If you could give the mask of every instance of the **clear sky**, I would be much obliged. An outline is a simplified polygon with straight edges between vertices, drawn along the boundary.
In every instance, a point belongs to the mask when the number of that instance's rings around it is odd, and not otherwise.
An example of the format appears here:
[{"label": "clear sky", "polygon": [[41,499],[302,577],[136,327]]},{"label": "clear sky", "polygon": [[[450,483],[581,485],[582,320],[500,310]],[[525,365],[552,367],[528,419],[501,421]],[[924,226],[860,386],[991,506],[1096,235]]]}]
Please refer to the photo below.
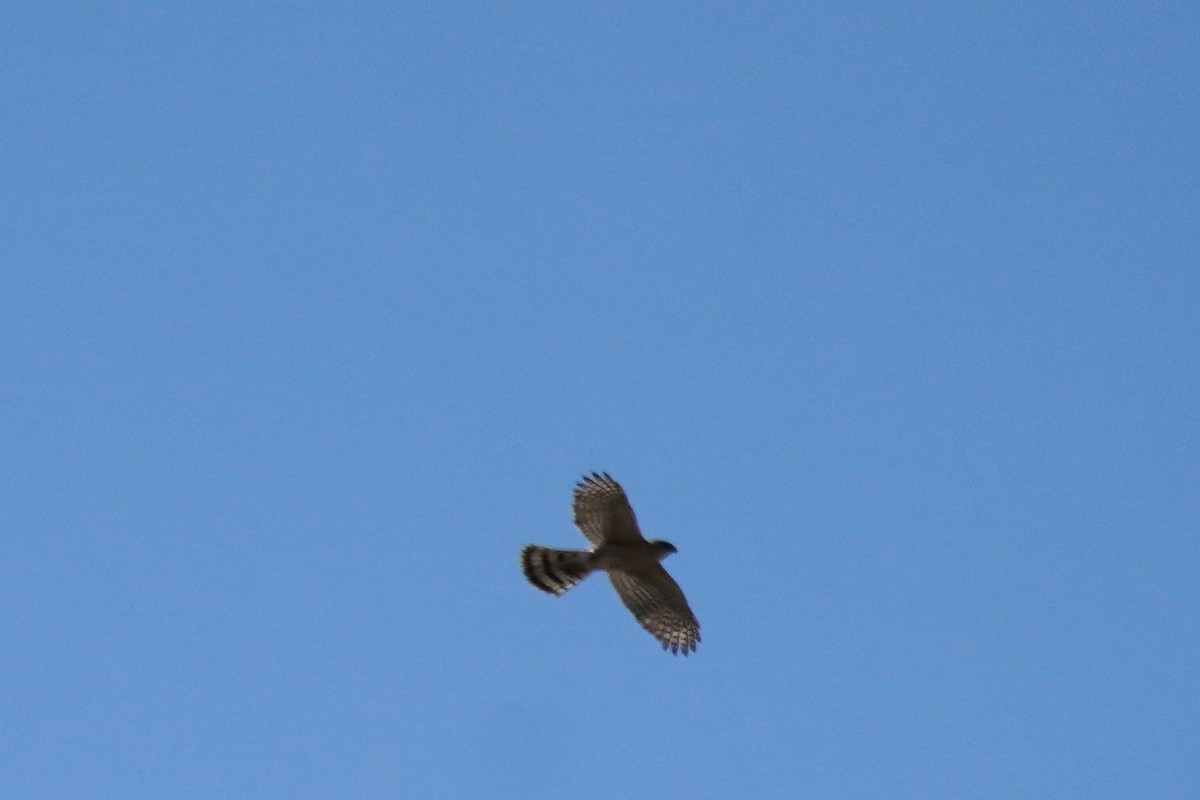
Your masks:
[{"label": "clear sky", "polygon": [[[1200,12],[1194,2],[1093,3],[555,4],[8,4],[0,26],[0,796],[7,798],[1156,798],[1200,797]],[[645,531],[679,547],[667,562],[701,621],[704,641],[692,657],[671,657],[632,621],[601,576],[556,599],[525,583],[516,556],[524,543],[582,547],[568,507],[574,480],[607,469],[627,488]]]}]

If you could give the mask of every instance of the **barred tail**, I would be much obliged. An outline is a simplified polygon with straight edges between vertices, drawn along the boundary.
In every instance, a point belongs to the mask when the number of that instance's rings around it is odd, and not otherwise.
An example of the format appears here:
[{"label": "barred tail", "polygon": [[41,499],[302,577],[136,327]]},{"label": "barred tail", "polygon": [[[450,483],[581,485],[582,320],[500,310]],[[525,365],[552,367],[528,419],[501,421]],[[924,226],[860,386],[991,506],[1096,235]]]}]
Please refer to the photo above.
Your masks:
[{"label": "barred tail", "polygon": [[593,570],[590,565],[591,553],[584,551],[556,550],[538,546],[530,545],[522,549],[520,554],[523,571],[527,579],[537,588],[550,594],[561,595],[585,578]]}]

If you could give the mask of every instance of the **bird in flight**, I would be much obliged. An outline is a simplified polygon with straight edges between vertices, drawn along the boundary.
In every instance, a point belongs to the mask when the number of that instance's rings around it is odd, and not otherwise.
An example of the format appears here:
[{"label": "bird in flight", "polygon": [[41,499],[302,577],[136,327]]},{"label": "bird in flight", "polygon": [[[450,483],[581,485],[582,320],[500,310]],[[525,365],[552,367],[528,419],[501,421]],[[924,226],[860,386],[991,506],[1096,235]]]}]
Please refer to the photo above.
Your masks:
[{"label": "bird in flight", "polygon": [[591,550],[564,550],[528,545],[521,550],[520,557],[525,576],[535,587],[550,594],[561,595],[595,571],[606,571],[621,600],[641,625],[659,641],[663,648],[675,654],[695,651],[700,639],[699,624],[682,591],[660,563],[667,556],[678,551],[671,543],[659,540],[649,541],[643,537],[628,499],[622,488],[608,473],[594,473],[579,480],[573,492],[573,521],[591,545]]}]

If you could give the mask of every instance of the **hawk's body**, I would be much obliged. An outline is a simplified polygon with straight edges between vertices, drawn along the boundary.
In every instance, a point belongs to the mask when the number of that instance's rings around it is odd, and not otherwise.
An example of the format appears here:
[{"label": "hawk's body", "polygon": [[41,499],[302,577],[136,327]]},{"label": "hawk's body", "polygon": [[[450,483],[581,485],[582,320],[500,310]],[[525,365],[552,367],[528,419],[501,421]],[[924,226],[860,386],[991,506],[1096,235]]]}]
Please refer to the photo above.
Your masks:
[{"label": "hawk's body", "polygon": [[619,597],[643,627],[674,653],[694,651],[700,639],[699,625],[682,591],[659,562],[677,549],[666,541],[648,541],[642,536],[632,509],[622,487],[607,474],[594,473],[578,482],[574,494],[573,513],[575,523],[593,547],[588,551],[558,550],[530,545],[521,550],[522,567],[529,582],[543,591],[557,595],[564,593],[594,571],[606,571]]}]

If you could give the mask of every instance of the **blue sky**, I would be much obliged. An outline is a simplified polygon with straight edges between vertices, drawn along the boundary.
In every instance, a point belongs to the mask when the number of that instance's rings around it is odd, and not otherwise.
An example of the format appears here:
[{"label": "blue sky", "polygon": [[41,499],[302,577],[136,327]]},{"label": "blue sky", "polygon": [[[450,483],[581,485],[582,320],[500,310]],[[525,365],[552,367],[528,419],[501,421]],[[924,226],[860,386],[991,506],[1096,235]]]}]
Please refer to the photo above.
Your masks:
[{"label": "blue sky", "polygon": [[[0,587],[0,796],[18,798],[684,798],[1195,798],[1200,791],[1200,234],[1200,62],[1193,3],[1131,4],[632,4],[406,5],[128,4],[11,6],[0,24],[0,211]],[[691,658],[671,658],[632,622],[602,578],[551,599],[522,581],[516,555],[524,543],[582,547],[568,510],[573,481],[596,468],[623,482],[647,532],[680,548],[667,562],[702,622],[704,641]]]}]

